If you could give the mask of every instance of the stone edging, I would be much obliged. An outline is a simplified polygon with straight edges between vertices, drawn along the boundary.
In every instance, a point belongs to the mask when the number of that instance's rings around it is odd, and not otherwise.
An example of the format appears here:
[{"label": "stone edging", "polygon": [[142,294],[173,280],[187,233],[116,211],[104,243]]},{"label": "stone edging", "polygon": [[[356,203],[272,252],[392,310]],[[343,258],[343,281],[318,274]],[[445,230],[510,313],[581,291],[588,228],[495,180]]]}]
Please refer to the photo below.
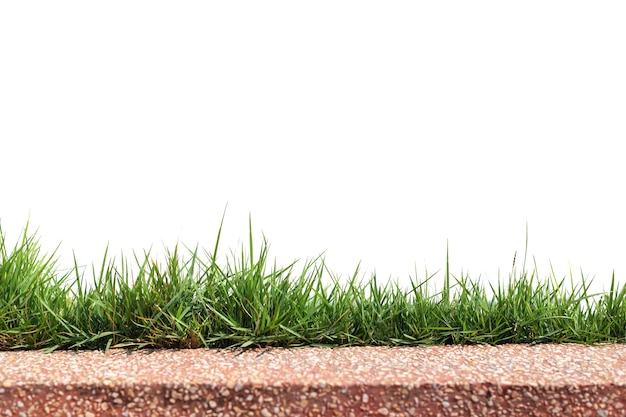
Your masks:
[{"label": "stone edging", "polygon": [[422,347],[280,348],[240,350],[225,349],[161,350],[143,350],[130,353],[123,350],[43,353],[30,351],[0,352],[0,416],[21,417],[169,416],[173,417],[304,416],[573,416],[606,417],[626,414],[626,344],[611,344],[592,346],[569,344]]}]

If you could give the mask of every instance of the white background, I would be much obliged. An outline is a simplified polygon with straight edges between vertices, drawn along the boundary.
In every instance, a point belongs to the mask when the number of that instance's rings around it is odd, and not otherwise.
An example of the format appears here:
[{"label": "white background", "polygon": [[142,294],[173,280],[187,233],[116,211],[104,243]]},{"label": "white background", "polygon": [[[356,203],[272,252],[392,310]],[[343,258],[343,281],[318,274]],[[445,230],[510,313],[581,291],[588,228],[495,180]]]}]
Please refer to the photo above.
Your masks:
[{"label": "white background", "polygon": [[249,214],[258,246],[264,233],[270,243],[270,259],[282,266],[301,258],[296,267],[324,252],[329,269],[348,278],[361,261],[361,275],[367,278],[374,272],[382,282],[393,276],[401,283],[439,271],[433,285],[441,289],[448,241],[451,273],[494,283],[509,276],[515,252],[520,269],[529,227],[528,268],[535,257],[541,280],[550,275],[550,261],[559,280],[572,274],[578,286],[582,271],[596,289],[608,289],[613,269],[620,284],[626,280],[624,161],[626,98],[626,7],[623,2],[533,1],[420,2],[370,1],[165,2],[121,1],[2,2],[0,15],[0,224],[12,248],[28,218],[49,253],[59,244],[60,266],[71,267],[73,250],[81,266],[101,262],[107,242],[115,255],[152,248],[155,255],[179,242],[212,250],[223,211],[227,204],[221,259],[247,242]]}]

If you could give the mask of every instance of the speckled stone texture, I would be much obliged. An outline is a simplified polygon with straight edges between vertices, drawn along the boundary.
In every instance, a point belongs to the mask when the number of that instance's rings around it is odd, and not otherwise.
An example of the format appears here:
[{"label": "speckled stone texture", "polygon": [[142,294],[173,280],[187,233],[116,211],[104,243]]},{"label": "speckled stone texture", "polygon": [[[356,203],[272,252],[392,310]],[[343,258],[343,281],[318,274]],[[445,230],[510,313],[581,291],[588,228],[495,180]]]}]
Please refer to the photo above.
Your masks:
[{"label": "speckled stone texture", "polygon": [[574,416],[605,417],[626,415],[626,344],[611,344],[592,346],[565,344],[511,345],[493,346],[308,348],[235,350],[229,349],[159,350],[92,352],[0,352],[0,416],[21,417],[52,416],[56,417],[139,416],[212,416],[216,417],[259,416]]}]

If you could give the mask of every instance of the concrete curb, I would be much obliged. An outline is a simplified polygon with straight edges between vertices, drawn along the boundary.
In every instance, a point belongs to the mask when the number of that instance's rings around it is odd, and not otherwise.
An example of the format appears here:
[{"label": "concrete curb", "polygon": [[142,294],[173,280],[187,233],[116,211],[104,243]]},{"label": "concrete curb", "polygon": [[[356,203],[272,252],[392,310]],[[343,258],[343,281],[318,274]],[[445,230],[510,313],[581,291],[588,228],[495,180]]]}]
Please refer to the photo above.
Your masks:
[{"label": "concrete curb", "polygon": [[128,352],[119,349],[106,352],[0,352],[0,416],[34,417],[165,416],[177,417],[292,416],[569,416],[604,417],[626,415],[626,345],[612,344],[593,346],[567,344],[530,345],[419,347],[393,348],[382,347],[260,349],[242,350],[223,349],[163,350]]}]

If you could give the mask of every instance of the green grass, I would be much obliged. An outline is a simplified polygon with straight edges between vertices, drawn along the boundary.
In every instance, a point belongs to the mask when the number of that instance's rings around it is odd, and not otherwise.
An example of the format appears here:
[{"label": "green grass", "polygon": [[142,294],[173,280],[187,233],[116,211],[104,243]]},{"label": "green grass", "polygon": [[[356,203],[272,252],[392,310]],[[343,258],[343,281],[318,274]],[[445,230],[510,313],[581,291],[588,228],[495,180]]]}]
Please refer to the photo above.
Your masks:
[{"label": "green grass", "polygon": [[[187,248],[182,255],[177,247],[168,251],[162,264],[156,262],[146,253],[131,264],[124,256],[116,264],[106,253],[98,268],[92,267],[91,285],[86,285],[75,258],[74,268],[63,274],[58,272],[54,255],[42,255],[36,235],[28,235],[28,223],[13,250],[8,252],[4,233],[0,230],[0,350],[31,349],[53,350],[57,349],[172,348],[276,346],[421,345],[530,343],[620,343],[626,341],[625,289],[616,290],[614,275],[609,294],[587,294],[588,285],[567,293],[553,275],[544,282],[539,282],[535,272],[512,270],[507,287],[492,289],[493,297],[488,300],[484,289],[464,275],[457,279],[446,264],[443,292],[429,297],[425,285],[434,275],[429,276],[421,283],[412,280],[408,290],[391,281],[381,286],[374,274],[367,282],[358,277],[358,266],[353,276],[344,283],[330,272],[321,257],[306,263],[298,274],[294,272],[295,262],[285,267],[268,264],[267,240],[256,250],[253,246],[251,223],[248,248],[222,265],[216,263],[222,225],[212,252]],[[331,278],[331,284],[323,284],[326,274]]]}]

